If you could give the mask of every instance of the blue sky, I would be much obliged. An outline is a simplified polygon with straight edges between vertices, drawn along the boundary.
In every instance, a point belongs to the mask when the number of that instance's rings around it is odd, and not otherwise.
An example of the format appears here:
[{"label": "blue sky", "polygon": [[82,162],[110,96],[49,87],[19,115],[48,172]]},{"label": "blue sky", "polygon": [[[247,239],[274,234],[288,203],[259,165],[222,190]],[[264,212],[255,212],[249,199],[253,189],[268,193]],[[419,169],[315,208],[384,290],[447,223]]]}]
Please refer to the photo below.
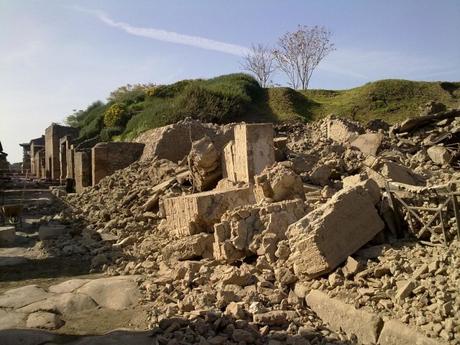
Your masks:
[{"label": "blue sky", "polygon": [[[60,122],[75,109],[81,109],[97,99],[104,100],[113,89],[128,83],[169,83],[186,78],[210,77],[240,71],[241,53],[253,43],[274,44],[281,34],[295,29],[298,24],[323,25],[331,30],[337,50],[326,59],[312,77],[311,88],[337,89],[358,86],[370,81],[387,78],[400,78],[418,80],[445,80],[460,81],[460,0],[454,0],[316,0],[244,0],[148,0],[65,1],[53,0],[0,0],[0,139],[12,163],[21,159],[19,143],[40,136],[51,122]],[[282,85],[286,80],[279,74],[274,80]]]}]

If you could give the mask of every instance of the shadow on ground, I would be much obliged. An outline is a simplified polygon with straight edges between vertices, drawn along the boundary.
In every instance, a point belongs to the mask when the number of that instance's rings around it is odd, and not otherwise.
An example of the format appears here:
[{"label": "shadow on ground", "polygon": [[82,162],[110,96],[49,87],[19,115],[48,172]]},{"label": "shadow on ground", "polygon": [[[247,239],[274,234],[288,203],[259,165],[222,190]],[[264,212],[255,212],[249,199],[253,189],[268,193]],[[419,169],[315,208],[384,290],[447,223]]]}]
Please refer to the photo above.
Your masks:
[{"label": "shadow on ground", "polygon": [[38,330],[11,329],[0,331],[0,345],[14,345],[18,344],[27,345],[57,344],[78,345],[117,345],[134,344],[139,345],[168,344],[198,344],[202,345],[215,344],[261,344],[280,345],[284,344],[299,345],[317,345],[321,344],[352,345],[357,343],[342,340],[324,335],[321,330],[305,329],[294,335],[288,335],[285,328],[272,328],[269,334],[263,335],[256,326],[249,324],[245,321],[233,319],[227,316],[219,317],[215,315],[212,317],[198,317],[192,321],[181,318],[170,318],[162,320],[157,327],[147,331],[116,330],[102,335],[90,335],[82,336],[59,334]]}]

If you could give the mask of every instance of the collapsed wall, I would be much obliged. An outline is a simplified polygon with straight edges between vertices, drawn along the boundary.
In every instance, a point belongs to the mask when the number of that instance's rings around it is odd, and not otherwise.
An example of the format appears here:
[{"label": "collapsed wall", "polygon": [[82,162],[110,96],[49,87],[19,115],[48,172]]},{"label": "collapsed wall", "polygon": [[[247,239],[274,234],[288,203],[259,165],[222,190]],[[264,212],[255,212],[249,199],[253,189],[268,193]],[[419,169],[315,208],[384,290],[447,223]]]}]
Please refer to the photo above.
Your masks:
[{"label": "collapsed wall", "polygon": [[175,163],[181,161],[189,154],[193,142],[206,136],[210,138],[219,152],[229,140],[233,140],[233,124],[221,126],[210,124],[204,124],[197,120],[187,119],[170,125],[149,130],[139,135],[134,141],[145,144],[145,148],[140,160],[148,160],[154,158],[167,159]]}]

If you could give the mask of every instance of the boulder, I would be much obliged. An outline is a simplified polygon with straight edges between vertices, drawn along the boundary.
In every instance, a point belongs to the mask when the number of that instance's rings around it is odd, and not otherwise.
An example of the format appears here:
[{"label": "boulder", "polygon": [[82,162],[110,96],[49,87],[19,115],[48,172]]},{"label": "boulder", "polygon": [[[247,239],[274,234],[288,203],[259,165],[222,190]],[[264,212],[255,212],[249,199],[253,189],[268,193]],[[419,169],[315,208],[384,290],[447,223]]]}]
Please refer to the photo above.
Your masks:
[{"label": "boulder", "polygon": [[357,148],[359,150],[366,156],[372,155],[375,156],[380,148],[384,135],[381,133],[365,133],[367,134],[362,134],[358,136],[350,143],[351,147]]},{"label": "boulder", "polygon": [[361,186],[340,190],[329,201],[290,226],[287,232],[291,251],[288,261],[293,267],[295,274],[299,277],[305,276],[316,277],[331,271],[347,259],[351,255],[372,239],[378,233],[384,229],[384,224],[379,216],[372,199],[368,192]]},{"label": "boulder", "polygon": [[430,159],[436,164],[443,165],[448,164],[450,163],[452,159],[452,155],[448,149],[446,147],[442,146],[433,146],[429,148],[428,147],[427,153]]},{"label": "boulder", "polygon": [[56,314],[47,312],[40,311],[30,314],[27,319],[26,326],[29,328],[36,328],[47,329],[51,330],[60,328],[65,322]]},{"label": "boulder", "polygon": [[211,140],[208,136],[204,136],[204,137],[192,143],[192,147],[188,157],[188,163],[194,187],[198,191],[205,191],[214,188],[219,180],[222,176],[221,162],[221,158],[219,153]]},{"label": "boulder", "polygon": [[296,174],[292,168],[281,163],[278,163],[270,167],[265,168],[261,174],[255,177],[255,187],[254,191],[257,201],[259,201],[268,198],[274,201],[277,201],[293,199],[300,199],[305,200],[305,195],[303,191],[303,184],[300,176]]}]

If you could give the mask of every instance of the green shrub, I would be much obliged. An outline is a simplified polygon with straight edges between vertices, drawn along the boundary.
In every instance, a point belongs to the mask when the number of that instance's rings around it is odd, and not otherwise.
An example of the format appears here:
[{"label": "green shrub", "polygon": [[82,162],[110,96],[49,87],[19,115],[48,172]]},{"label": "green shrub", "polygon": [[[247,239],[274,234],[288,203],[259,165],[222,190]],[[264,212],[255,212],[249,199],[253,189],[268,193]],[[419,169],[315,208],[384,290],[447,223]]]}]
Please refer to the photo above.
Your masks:
[{"label": "green shrub", "polygon": [[105,111],[104,116],[104,125],[107,127],[114,127],[123,126],[126,124],[128,116],[127,106],[125,104],[121,103],[114,103]]},{"label": "green shrub", "polygon": [[111,141],[113,137],[119,135],[123,132],[123,128],[121,127],[110,127],[106,128],[103,128],[100,133],[100,137],[102,141],[106,142]]}]

